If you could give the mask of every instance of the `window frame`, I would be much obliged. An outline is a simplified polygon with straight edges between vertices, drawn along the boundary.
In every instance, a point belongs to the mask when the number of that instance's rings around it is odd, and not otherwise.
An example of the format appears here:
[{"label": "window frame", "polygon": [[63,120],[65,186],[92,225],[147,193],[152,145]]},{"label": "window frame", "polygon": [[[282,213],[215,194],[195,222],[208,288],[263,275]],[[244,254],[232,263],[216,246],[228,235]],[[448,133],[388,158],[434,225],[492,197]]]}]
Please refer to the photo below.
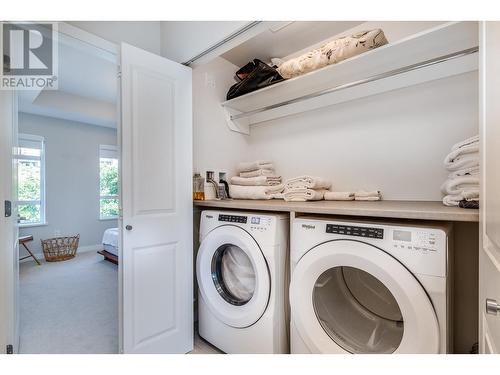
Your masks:
[{"label": "window frame", "polygon": [[[19,151],[16,153],[17,169],[19,169],[19,162],[22,160],[40,160],[40,200],[21,200],[17,199],[16,204],[17,207],[29,204],[40,204],[40,222],[18,223],[19,227],[31,227],[47,225],[46,215],[45,174],[46,169],[45,160],[45,138],[42,136],[23,133],[18,133],[18,147]],[[21,155],[20,152],[20,148],[24,148],[20,145],[22,140],[34,142],[40,142],[40,156]],[[20,185],[17,182],[18,190]]]},{"label": "window frame", "polygon": [[[98,157],[99,183],[98,187],[99,193],[99,207],[98,212],[99,212],[98,216],[100,221],[111,220],[115,220],[119,218],[119,213],[114,216],[101,216],[101,201],[108,199],[117,199],[119,204],[119,192],[115,195],[101,195],[101,158],[116,159],[119,164],[118,147],[114,145],[99,144]],[[103,152],[111,153],[115,154],[111,157],[101,156]],[[117,181],[118,187],[119,191],[119,181]],[[118,170],[119,172],[119,165]]]}]

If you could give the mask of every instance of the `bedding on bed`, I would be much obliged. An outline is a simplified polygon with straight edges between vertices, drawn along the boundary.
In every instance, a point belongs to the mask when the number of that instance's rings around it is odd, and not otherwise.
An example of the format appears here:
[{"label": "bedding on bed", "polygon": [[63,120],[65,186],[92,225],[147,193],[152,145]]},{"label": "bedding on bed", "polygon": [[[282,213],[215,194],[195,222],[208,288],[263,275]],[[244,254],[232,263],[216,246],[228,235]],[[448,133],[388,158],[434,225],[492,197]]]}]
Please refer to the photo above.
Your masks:
[{"label": "bedding on bed", "polygon": [[118,256],[118,235],[119,233],[118,228],[110,228],[104,231],[102,242],[104,250],[108,251],[108,252]]}]

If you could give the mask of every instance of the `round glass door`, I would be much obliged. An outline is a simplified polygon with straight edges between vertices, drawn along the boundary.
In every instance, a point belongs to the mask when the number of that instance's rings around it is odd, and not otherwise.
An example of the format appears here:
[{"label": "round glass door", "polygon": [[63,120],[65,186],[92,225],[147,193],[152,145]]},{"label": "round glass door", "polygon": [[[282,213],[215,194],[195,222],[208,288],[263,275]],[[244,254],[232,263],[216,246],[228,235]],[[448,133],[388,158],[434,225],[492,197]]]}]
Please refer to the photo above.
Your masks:
[{"label": "round glass door", "polygon": [[250,301],[254,294],[256,283],[256,273],[253,267],[251,260],[248,256],[239,246],[232,244],[224,244],[218,248],[213,254],[211,267],[212,279],[219,294],[224,300],[233,305],[238,306],[244,305]]},{"label": "round glass door", "polygon": [[393,353],[399,346],[403,337],[404,329],[404,323],[401,311],[395,298],[386,286],[374,276],[358,268],[347,266],[337,266],[324,271],[317,279],[314,285],[312,296],[314,312],[322,328],[335,343],[347,351],[353,353]]}]

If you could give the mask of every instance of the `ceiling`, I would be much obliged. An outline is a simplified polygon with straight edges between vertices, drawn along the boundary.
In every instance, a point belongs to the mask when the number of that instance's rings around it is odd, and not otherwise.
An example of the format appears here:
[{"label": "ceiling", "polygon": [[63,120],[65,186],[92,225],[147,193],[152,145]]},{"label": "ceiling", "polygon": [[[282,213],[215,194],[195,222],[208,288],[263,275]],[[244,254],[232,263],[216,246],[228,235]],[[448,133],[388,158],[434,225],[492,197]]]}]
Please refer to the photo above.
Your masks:
[{"label": "ceiling", "polygon": [[116,128],[117,73],[117,64],[115,55],[79,40],[59,33],[58,50],[58,90],[21,91],[19,95],[19,108],[21,112],[41,115],[70,120],[95,125]]}]

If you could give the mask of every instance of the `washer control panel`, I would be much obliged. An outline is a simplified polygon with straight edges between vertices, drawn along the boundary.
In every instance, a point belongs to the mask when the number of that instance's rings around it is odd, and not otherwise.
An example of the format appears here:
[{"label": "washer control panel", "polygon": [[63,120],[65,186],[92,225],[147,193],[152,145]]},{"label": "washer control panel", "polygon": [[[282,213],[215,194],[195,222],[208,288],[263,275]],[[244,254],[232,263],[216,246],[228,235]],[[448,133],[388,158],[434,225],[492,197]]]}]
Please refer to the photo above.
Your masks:
[{"label": "washer control panel", "polygon": [[266,231],[271,224],[271,218],[267,217],[251,216],[250,219],[250,225],[251,223],[250,229],[253,230],[262,231]]},{"label": "washer control panel", "polygon": [[431,231],[418,231],[414,230],[410,231],[402,230],[392,230],[392,245],[394,248],[405,249],[424,253],[431,252],[436,252],[438,249],[437,245],[438,239],[436,233]]},{"label": "washer control panel", "polygon": [[221,221],[225,222],[244,223],[246,224],[247,222],[248,217],[246,216],[233,215],[229,215],[219,214],[218,220]]},{"label": "washer control panel", "polygon": [[349,225],[327,224],[326,227],[326,233],[339,234],[351,236],[382,239],[384,238],[384,229],[380,228],[366,227],[362,227]]}]

